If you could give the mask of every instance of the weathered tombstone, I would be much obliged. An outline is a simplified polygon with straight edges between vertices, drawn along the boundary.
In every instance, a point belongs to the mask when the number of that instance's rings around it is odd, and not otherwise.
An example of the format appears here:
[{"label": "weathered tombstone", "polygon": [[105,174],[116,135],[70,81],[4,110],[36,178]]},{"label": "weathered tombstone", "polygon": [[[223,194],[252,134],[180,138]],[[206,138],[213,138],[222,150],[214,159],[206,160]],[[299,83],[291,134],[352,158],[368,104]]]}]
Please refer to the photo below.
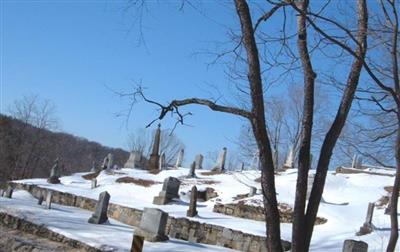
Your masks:
[{"label": "weathered tombstone", "polygon": [[368,250],[368,245],[366,242],[353,240],[345,240],[343,246],[342,252],[367,252]]},{"label": "weathered tombstone", "polygon": [[168,218],[168,213],[162,211],[162,210],[154,208],[144,208],[139,228],[134,233],[145,238],[145,240],[152,242],[163,241],[168,240],[168,236],[165,235],[165,231]]},{"label": "weathered tombstone", "polygon": [[352,167],[352,168],[361,169],[362,167],[362,157],[357,155],[357,154],[353,156]]},{"label": "weathered tombstone", "polygon": [[89,218],[88,222],[94,224],[101,224],[107,221],[108,220],[107,213],[109,202],[110,196],[106,190],[99,195],[99,199],[96,205],[96,208],[94,214]]},{"label": "weathered tombstone", "polygon": [[202,154],[198,154],[197,156],[196,154],[195,161],[196,165],[195,169],[202,169],[202,165],[203,161],[204,158]]},{"label": "weathered tombstone", "polygon": [[92,166],[90,172],[94,173],[97,172],[96,163],[95,161],[92,161]]},{"label": "weathered tombstone", "polygon": [[125,164],[124,167],[127,168],[141,168],[143,169],[145,165],[145,160],[143,156],[142,152],[138,151],[132,151],[130,154],[129,158]]},{"label": "weathered tombstone", "polygon": [[241,164],[241,171],[244,171],[244,166],[245,166],[243,161]]},{"label": "weathered tombstone", "polygon": [[308,200],[311,194],[311,192],[315,176],[315,174],[309,174],[307,181],[307,188],[306,199]]},{"label": "weathered tombstone", "polygon": [[0,189],[0,197],[4,197],[4,190],[2,189]]},{"label": "weathered tombstone", "polygon": [[164,153],[160,156],[159,165],[159,170],[162,170],[166,168],[166,160],[165,153]]},{"label": "weathered tombstone", "polygon": [[367,214],[366,219],[363,225],[364,226],[361,226],[359,231],[355,234],[359,236],[371,233],[373,231],[373,227],[372,222],[374,208],[375,204],[373,203],[369,203],[368,206]]},{"label": "weathered tombstone", "polygon": [[102,170],[106,170],[107,168],[108,162],[109,160],[108,155],[104,158],[101,168]]},{"label": "weathered tombstone", "polygon": [[161,125],[159,123],[155,134],[154,141],[152,149],[152,153],[151,153],[147,168],[150,170],[158,170],[159,168],[159,158],[160,160],[159,151],[160,146],[161,128],[160,130]]},{"label": "weathered tombstone", "polygon": [[108,155],[108,159],[107,170],[108,170],[110,171],[113,167],[113,160],[114,158],[112,153],[109,153]]},{"label": "weathered tombstone", "polygon": [[197,177],[196,176],[195,171],[196,167],[196,163],[194,161],[191,165],[188,176],[186,177],[191,178]]},{"label": "weathered tombstone", "polygon": [[191,192],[191,197],[190,201],[189,208],[187,211],[187,217],[193,217],[197,215],[198,214],[197,209],[197,187],[195,186],[193,186]]},{"label": "weathered tombstone", "polygon": [[52,197],[52,193],[51,191],[47,191],[46,200],[46,207],[47,209],[51,209]]},{"label": "weathered tombstone", "polygon": [[250,197],[251,197],[255,195],[256,195],[257,189],[256,187],[252,187],[251,185],[250,190],[250,191],[248,195]]},{"label": "weathered tombstone", "polygon": [[59,177],[60,177],[59,163],[59,159],[57,158],[52,168],[51,169],[50,177],[48,178],[47,182],[52,184],[56,184],[60,183]]},{"label": "weathered tombstone", "polygon": [[91,181],[91,189],[93,189],[97,187],[97,179],[95,178],[94,177]]},{"label": "weathered tombstone", "polygon": [[8,187],[4,194],[6,198],[12,198],[13,190],[14,189],[10,186],[8,186]]},{"label": "weathered tombstone", "polygon": [[164,180],[162,191],[158,194],[160,195],[153,198],[153,204],[162,205],[169,203],[172,199],[177,198],[179,198],[178,191],[179,193],[179,188],[181,183],[180,180],[174,177],[169,177]]},{"label": "weathered tombstone", "polygon": [[283,167],[287,169],[294,168],[294,152],[293,147],[291,148],[290,149],[284,164]]},{"label": "weathered tombstone", "polygon": [[224,172],[225,170],[225,163],[226,159],[227,149],[225,146],[220,153],[216,164],[214,168],[212,169],[217,171]]},{"label": "weathered tombstone", "polygon": [[40,193],[39,197],[38,198],[38,205],[42,205],[44,198],[43,193]]},{"label": "weathered tombstone", "polygon": [[132,252],[142,252],[143,248],[144,241],[144,237],[142,236],[141,236],[134,234],[132,242],[131,251]]},{"label": "weathered tombstone", "polygon": [[184,149],[180,149],[180,151],[179,151],[175,166],[175,168],[178,168],[182,166],[182,164],[184,156]]}]

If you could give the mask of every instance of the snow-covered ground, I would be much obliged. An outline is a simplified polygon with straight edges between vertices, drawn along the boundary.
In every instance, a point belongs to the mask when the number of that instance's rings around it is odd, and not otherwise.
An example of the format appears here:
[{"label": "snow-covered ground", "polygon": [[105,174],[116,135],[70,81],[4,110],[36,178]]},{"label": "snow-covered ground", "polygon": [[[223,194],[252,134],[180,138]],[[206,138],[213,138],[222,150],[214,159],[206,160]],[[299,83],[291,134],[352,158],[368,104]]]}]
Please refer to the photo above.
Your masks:
[{"label": "snow-covered ground", "polygon": [[[176,170],[165,170],[155,175],[143,170],[127,169],[117,170],[118,174],[108,175],[102,172],[97,178],[99,187],[90,190],[91,182],[82,178],[85,173],[79,173],[61,178],[61,184],[55,185],[48,184],[45,179],[32,179],[19,181],[25,183],[32,183],[40,186],[87,197],[97,199],[100,192],[107,191],[111,194],[111,202],[122,205],[141,209],[145,207],[157,207],[176,217],[182,217],[186,216],[188,197],[182,194],[189,191],[193,185],[197,185],[198,189],[213,187],[219,195],[218,199],[213,199],[206,202],[198,202],[199,216],[191,218],[200,222],[205,222],[227,227],[249,233],[260,235],[265,235],[265,224],[262,222],[232,217],[212,212],[213,207],[216,202],[231,203],[238,194],[244,194],[249,192],[249,186],[254,186],[260,189],[260,184],[254,181],[260,176],[259,171],[250,171],[238,172],[209,176],[201,175],[202,171],[197,171],[197,179],[187,179],[188,169],[181,168]],[[323,197],[325,202],[320,205],[318,216],[328,219],[327,223],[315,227],[310,251],[341,251],[344,239],[364,240],[369,244],[369,251],[382,251],[388,240],[390,223],[389,216],[384,214],[384,209],[375,209],[373,223],[377,229],[371,234],[359,237],[354,235],[365,220],[368,203],[376,201],[387,193],[382,189],[393,184],[393,177],[364,174],[336,174],[329,172]],[[178,177],[183,182],[180,189],[181,195],[181,202],[176,202],[168,205],[162,206],[152,204],[153,197],[157,195],[161,189],[163,180],[169,176]],[[292,204],[295,196],[295,183],[297,174],[295,168],[276,176],[276,183],[279,202]],[[145,187],[133,184],[117,183],[116,179],[127,176],[161,182],[150,187]],[[282,238],[290,241],[291,235],[291,224],[281,224]],[[261,202],[261,195],[256,195],[250,199]],[[370,169],[370,171],[383,171],[380,169]],[[385,170],[385,174],[393,172]]]},{"label": "snow-covered ground", "polygon": [[[131,226],[122,223],[111,219],[105,224],[99,225],[93,224],[89,224],[88,220],[92,213],[88,211],[73,207],[63,206],[56,204],[52,204],[52,209],[48,210],[43,206],[37,205],[37,200],[25,191],[15,191],[12,199],[0,198],[0,211],[8,213],[23,218],[36,224],[43,224],[48,228],[67,237],[84,242],[89,245],[111,251],[130,251],[134,230]],[[171,239],[167,242],[152,243],[145,241],[144,248],[144,252],[167,252],[174,251],[181,252],[194,251],[198,252],[213,251],[235,251],[222,247],[192,243],[180,240]]]}]

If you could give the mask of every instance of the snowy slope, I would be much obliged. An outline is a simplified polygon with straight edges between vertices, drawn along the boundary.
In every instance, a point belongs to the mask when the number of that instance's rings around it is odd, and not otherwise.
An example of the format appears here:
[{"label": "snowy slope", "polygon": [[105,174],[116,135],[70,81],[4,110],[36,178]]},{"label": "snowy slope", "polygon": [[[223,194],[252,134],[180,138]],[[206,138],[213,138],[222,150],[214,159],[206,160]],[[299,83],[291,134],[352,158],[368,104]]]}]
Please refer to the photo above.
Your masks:
[{"label": "snowy slope", "polygon": [[[200,222],[205,222],[219,225],[258,235],[265,235],[265,224],[262,222],[232,217],[211,212],[215,202],[230,203],[234,201],[234,197],[239,194],[249,193],[249,186],[254,186],[260,189],[260,184],[254,181],[261,176],[259,171],[250,171],[238,172],[209,176],[202,175],[201,171],[197,171],[197,179],[187,179],[188,169],[181,168],[176,170],[165,170],[155,175],[143,170],[127,169],[120,169],[116,175],[108,175],[102,172],[97,178],[99,187],[95,189],[90,189],[90,181],[82,178],[85,173],[80,173],[61,178],[62,185],[49,185],[45,179],[34,179],[24,180],[19,182],[36,184],[42,187],[46,187],[87,197],[97,199],[100,192],[107,191],[111,194],[111,202],[122,205],[141,209],[145,207],[156,207],[168,212],[171,216],[182,217],[186,216],[188,198],[182,194],[189,191],[194,184],[199,188],[213,187],[219,195],[218,199],[198,203],[199,216],[192,218]],[[377,230],[372,234],[360,237],[355,236],[355,233],[364,222],[368,203],[376,201],[382,196],[387,194],[382,187],[392,185],[393,177],[364,174],[336,174],[329,172],[323,197],[326,203],[321,203],[318,215],[329,220],[326,224],[315,226],[311,247],[311,251],[341,251],[344,239],[360,239],[369,243],[369,251],[381,251],[387,242],[389,234],[389,216],[384,214],[384,209],[375,209],[373,223],[377,226]],[[161,189],[163,180],[169,176],[179,177],[183,182],[180,189],[182,195],[181,202],[163,206],[156,206],[152,204],[153,197],[157,195]],[[279,202],[292,204],[295,196],[295,185],[297,173],[294,168],[276,176],[276,183]],[[114,181],[119,178],[127,176],[161,182],[150,187],[145,187],[133,184],[123,184]],[[282,239],[291,240],[291,224],[281,224]],[[251,198],[261,202],[263,197],[259,194]],[[394,172],[386,169],[385,174]],[[374,171],[378,169],[370,169]]]}]

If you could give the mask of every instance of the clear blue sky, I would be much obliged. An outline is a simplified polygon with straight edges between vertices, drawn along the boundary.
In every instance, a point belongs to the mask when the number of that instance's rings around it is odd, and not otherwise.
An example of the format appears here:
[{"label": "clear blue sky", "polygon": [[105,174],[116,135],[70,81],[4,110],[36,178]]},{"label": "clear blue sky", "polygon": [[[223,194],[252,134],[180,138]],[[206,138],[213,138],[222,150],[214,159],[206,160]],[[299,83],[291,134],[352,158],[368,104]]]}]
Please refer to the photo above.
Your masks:
[{"label": "clear blue sky", "polygon": [[[126,148],[127,134],[145,126],[158,115],[155,107],[145,103],[136,104],[127,126],[124,118],[117,118],[116,114],[128,109],[128,103],[114,94],[107,86],[117,91],[131,92],[134,84],[140,81],[147,89],[147,96],[164,103],[171,100],[189,97],[213,98],[220,97],[235,102],[234,94],[238,92],[232,88],[232,83],[224,72],[226,68],[223,63],[208,65],[215,58],[202,52],[217,51],[217,43],[229,41],[228,28],[238,29],[238,19],[231,2],[213,1],[203,1],[194,9],[188,6],[179,11],[179,1],[152,1],[144,13],[142,26],[137,22],[131,8],[126,11],[127,1],[100,0],[96,1],[19,1],[4,0],[0,2],[1,14],[1,81],[0,112],[5,114],[13,101],[25,95],[38,94],[42,98],[51,100],[55,103],[63,131],[114,147]],[[236,147],[232,141],[238,136],[243,120],[231,115],[213,112],[203,107],[191,106],[185,111],[191,111],[194,115],[185,121],[193,127],[181,126],[174,132],[186,145],[186,162],[190,162],[198,152],[205,154],[228,146],[228,156]],[[313,59],[317,73],[330,72],[345,81],[349,61],[326,61],[326,56],[316,52]],[[324,113],[335,113],[339,95],[332,92],[328,94],[332,105]],[[274,18],[262,26],[268,33],[281,28]],[[286,85],[302,84],[302,76],[296,72],[292,79],[286,81]],[[274,70],[265,75],[267,85],[278,73]],[[169,119],[162,122],[163,128],[171,128],[176,121]],[[273,87],[272,92],[281,93],[287,90],[282,85]],[[350,15],[342,14],[343,22],[354,22]],[[259,12],[264,5],[257,6],[258,2],[253,2],[254,9]],[[297,27],[293,18],[286,26]],[[140,26],[146,43],[138,43],[141,39]],[[215,92],[212,86],[217,86],[220,92]]]},{"label": "clear blue sky", "polygon": [[[218,85],[222,93],[230,91],[226,89],[227,80],[221,65],[207,66],[211,58],[197,53],[211,48],[215,42],[226,40],[226,28],[220,24],[231,25],[236,23],[237,19],[233,12],[225,7],[214,3],[207,3],[202,6],[209,16],[219,20],[206,18],[190,7],[178,12],[176,3],[152,5],[149,13],[145,17],[143,29],[146,46],[138,45],[139,33],[132,13],[122,11],[127,2],[102,1],[1,1],[1,58],[2,62],[1,77],[1,113],[5,113],[14,100],[26,95],[37,94],[42,98],[49,99],[55,103],[63,131],[87,138],[109,146],[126,148],[127,133],[144,126],[158,115],[153,106],[142,103],[135,106],[127,129],[122,118],[116,118],[115,114],[128,108],[128,104],[105,87],[108,86],[119,91],[130,91],[134,81],[141,80],[144,86],[148,87],[147,93],[150,97],[162,101],[193,96],[209,97],[206,84]],[[195,154],[218,150],[225,146],[234,150],[234,144],[228,139],[234,139],[238,134],[243,121],[232,116],[209,111],[208,109],[193,106],[189,109],[195,114],[186,122],[194,127],[179,127],[176,132],[186,145],[186,161],[192,160]],[[171,127],[174,120],[168,120],[162,123],[165,129]]]}]

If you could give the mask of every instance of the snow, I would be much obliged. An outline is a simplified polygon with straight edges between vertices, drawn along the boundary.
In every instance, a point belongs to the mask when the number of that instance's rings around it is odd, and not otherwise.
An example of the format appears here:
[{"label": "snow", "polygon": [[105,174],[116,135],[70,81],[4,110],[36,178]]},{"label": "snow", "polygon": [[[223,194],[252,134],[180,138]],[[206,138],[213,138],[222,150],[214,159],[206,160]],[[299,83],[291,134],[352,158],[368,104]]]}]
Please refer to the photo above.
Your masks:
[{"label": "snow", "polygon": [[[179,169],[167,170],[162,171],[158,174],[149,174],[146,170],[126,169],[117,170],[118,174],[108,175],[103,172],[97,177],[99,187],[91,190],[91,182],[82,178],[85,173],[79,173],[61,178],[61,184],[55,185],[48,184],[45,179],[32,179],[17,181],[22,183],[35,184],[42,187],[84,196],[90,198],[97,199],[99,194],[103,191],[108,191],[111,196],[111,202],[122,205],[139,209],[146,207],[157,207],[176,217],[185,217],[189,199],[186,194],[194,184],[200,190],[208,187],[213,187],[219,195],[217,199],[213,199],[206,202],[198,202],[198,208],[199,216],[190,218],[197,221],[214,224],[258,235],[265,235],[265,223],[261,222],[228,216],[212,212],[213,207],[216,202],[227,203],[235,202],[234,197],[240,194],[249,193],[249,186],[254,186],[261,190],[260,183],[253,181],[261,176],[259,171],[232,172],[209,176],[202,175],[203,170],[196,171],[197,178],[191,179],[185,178],[190,169],[180,168]],[[329,171],[323,196],[324,202],[320,205],[318,216],[328,219],[326,224],[315,226],[311,247],[311,251],[341,251],[344,239],[364,240],[369,244],[369,251],[381,251],[386,245],[389,236],[390,220],[388,215],[384,215],[384,209],[374,209],[373,224],[378,228],[371,234],[359,237],[354,236],[365,219],[368,203],[376,201],[383,196],[388,194],[384,191],[384,186],[389,186],[393,184],[393,177],[364,174],[337,174]],[[169,176],[178,177],[183,182],[180,189],[181,197],[180,201],[164,206],[152,205],[153,197],[157,195],[161,189],[163,180]],[[292,205],[294,201],[297,169],[291,169],[276,176],[276,184],[279,202]],[[127,176],[152,180],[160,183],[147,187],[131,184],[117,183],[116,179]],[[282,239],[291,241],[291,224],[281,224]],[[392,174],[395,170],[372,168],[367,171]],[[262,196],[258,194],[250,198],[254,204],[262,203]]]},{"label": "snow", "polygon": [[[111,219],[105,224],[99,225],[93,224],[89,224],[88,220],[92,213],[88,211],[77,208],[52,204],[52,209],[48,210],[43,206],[37,205],[37,200],[26,191],[15,191],[12,199],[4,198],[0,198],[0,211],[23,218],[36,224],[43,224],[51,230],[73,239],[81,241],[89,245],[111,251],[130,251],[134,229],[130,226]],[[144,252],[173,251],[181,252],[192,251],[200,252],[209,251],[235,251],[230,249],[209,245],[192,243],[180,240],[170,239],[168,242],[152,243],[145,241],[144,248]]]}]

